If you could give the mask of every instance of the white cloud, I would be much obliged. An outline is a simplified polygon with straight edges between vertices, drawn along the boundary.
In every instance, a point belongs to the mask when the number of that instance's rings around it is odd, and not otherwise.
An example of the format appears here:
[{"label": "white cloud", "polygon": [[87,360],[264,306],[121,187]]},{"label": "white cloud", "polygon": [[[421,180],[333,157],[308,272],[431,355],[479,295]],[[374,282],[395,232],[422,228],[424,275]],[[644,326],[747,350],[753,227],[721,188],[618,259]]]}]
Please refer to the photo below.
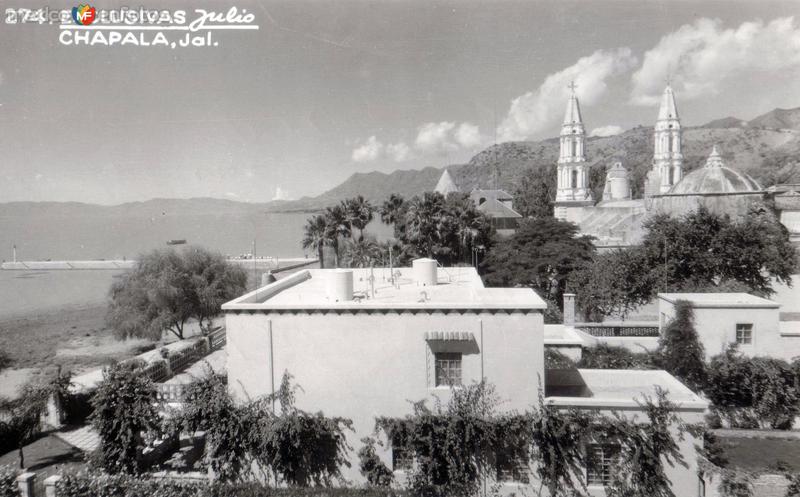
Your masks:
[{"label": "white cloud", "polygon": [[377,139],[375,135],[372,135],[361,145],[353,150],[352,155],[352,160],[356,162],[366,162],[373,161],[380,157],[385,146]]},{"label": "white cloud", "polygon": [[411,157],[411,151],[409,146],[403,142],[401,142],[394,144],[390,144],[386,146],[386,155],[396,162],[403,162],[407,160]]},{"label": "white cloud", "polygon": [[568,84],[573,80],[577,86],[576,92],[582,105],[591,105],[597,102],[607,91],[606,79],[629,70],[637,63],[629,48],[620,48],[615,50],[599,50],[588,56],[580,58],[576,63],[558,72],[548,75],[538,89],[526,93],[512,100],[508,114],[498,127],[498,137],[500,141],[511,141],[527,139],[551,127],[561,119],[569,93]]},{"label": "white cloud", "polygon": [[283,189],[279,186],[277,186],[276,189],[275,194],[272,199],[273,201],[284,200],[292,200],[291,196],[288,191]]},{"label": "white cloud", "polygon": [[483,140],[478,126],[467,122],[462,122],[455,132],[454,136],[457,143],[465,148],[475,148],[479,146]]},{"label": "white cloud", "polygon": [[719,92],[721,83],[736,77],[751,75],[756,71],[771,72],[800,69],[800,30],[793,17],[776,18],[768,23],[759,20],[743,23],[736,28],[723,28],[721,21],[702,18],[691,24],[687,24],[664,36],[655,47],[645,53],[642,65],[632,76],[633,88],[631,96],[631,103],[643,105],[654,105],[658,103],[668,76],[683,100]]},{"label": "white cloud", "polygon": [[44,177],[43,174],[39,173],[37,173],[34,177],[35,181],[39,181],[40,180]]},{"label": "white cloud", "polygon": [[418,134],[415,141],[415,148],[425,153],[443,153],[456,150],[457,146],[452,142],[451,133],[457,125],[453,122],[444,121],[437,123],[432,122],[421,125],[418,129]]},{"label": "white cloud", "polygon": [[605,137],[614,136],[620,134],[624,131],[623,128],[617,125],[607,125],[592,129],[589,136],[594,137]]}]

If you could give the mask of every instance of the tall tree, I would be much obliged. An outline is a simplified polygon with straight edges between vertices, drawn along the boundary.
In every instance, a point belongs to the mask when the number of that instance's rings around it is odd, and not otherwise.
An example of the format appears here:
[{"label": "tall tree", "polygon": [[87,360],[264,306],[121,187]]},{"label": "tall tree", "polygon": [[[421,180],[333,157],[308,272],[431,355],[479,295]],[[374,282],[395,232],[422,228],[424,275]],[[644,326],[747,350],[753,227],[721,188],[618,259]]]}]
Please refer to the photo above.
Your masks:
[{"label": "tall tree", "polygon": [[340,237],[347,238],[351,236],[351,231],[346,212],[340,204],[327,208],[324,215],[326,222],[326,234],[327,244],[333,248],[334,254],[334,262],[336,267],[339,267],[339,243]]},{"label": "tall tree", "polygon": [[550,217],[522,219],[516,232],[509,238],[498,240],[486,259],[483,266],[485,282],[490,286],[515,287],[531,287],[545,298],[561,303],[563,298],[569,276],[575,271],[591,263],[595,251],[591,237],[579,235],[576,225]]},{"label": "tall tree", "polygon": [[379,210],[381,221],[385,224],[394,226],[394,234],[395,238],[400,238],[401,234],[404,230],[404,226],[403,222],[405,213],[406,203],[402,196],[398,194],[391,194],[387,200],[385,200]]},{"label": "tall tree", "polygon": [[513,192],[515,209],[525,217],[552,217],[553,213],[556,190],[557,166],[553,164],[544,166],[534,167],[527,169],[518,182]]},{"label": "tall tree", "polygon": [[707,376],[704,360],[704,347],[700,341],[694,325],[694,314],[690,303],[680,299],[675,306],[675,316],[666,326],[659,341],[657,356],[661,366],[681,381],[692,390],[696,392],[702,392],[706,384]]},{"label": "tall tree", "polygon": [[324,262],[323,251],[324,247],[327,243],[327,222],[324,215],[315,215],[308,219],[304,229],[304,235],[301,246],[305,249],[312,249],[316,251],[319,258],[320,268],[324,268]]},{"label": "tall tree", "polygon": [[220,314],[222,304],[244,293],[247,287],[247,274],[240,266],[231,264],[220,254],[197,248],[192,248],[183,254],[185,270],[189,273],[196,297],[196,306],[193,315],[197,320],[200,327],[209,326],[213,318]]},{"label": "tall tree", "polygon": [[375,240],[371,238],[364,239],[356,239],[344,241],[342,260],[346,267],[357,268],[361,268],[372,267],[380,263],[382,258],[379,246]]}]

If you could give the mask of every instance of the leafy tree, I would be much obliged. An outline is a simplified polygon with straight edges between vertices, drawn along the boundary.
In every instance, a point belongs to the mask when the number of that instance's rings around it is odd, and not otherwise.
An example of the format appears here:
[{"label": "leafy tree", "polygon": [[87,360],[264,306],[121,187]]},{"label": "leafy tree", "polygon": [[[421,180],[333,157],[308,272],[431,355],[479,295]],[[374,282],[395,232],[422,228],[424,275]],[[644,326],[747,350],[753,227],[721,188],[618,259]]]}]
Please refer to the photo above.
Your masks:
[{"label": "leafy tree", "polygon": [[702,391],[706,385],[707,376],[704,361],[704,350],[694,326],[694,315],[690,302],[679,300],[675,306],[676,315],[666,326],[660,338],[657,353],[660,365],[694,391]]},{"label": "leafy tree", "polygon": [[554,203],[557,187],[556,181],[557,177],[557,168],[555,164],[528,168],[520,178],[513,192],[515,210],[525,217],[553,217],[554,211]]},{"label": "leafy tree", "polygon": [[156,250],[142,256],[135,267],[112,285],[107,320],[118,338],[136,337],[161,338],[163,331],[168,330],[181,340],[184,336],[185,324],[194,317],[202,325],[220,312],[221,304],[243,293],[246,287],[247,275],[241,267],[228,263],[224,257],[201,248],[191,248],[181,253],[174,250]]},{"label": "leafy tree", "polygon": [[98,450],[98,461],[103,470],[109,473],[121,473],[136,474],[143,470],[141,455],[145,445],[145,436],[160,431],[160,420],[155,406],[156,392],[150,379],[136,370],[133,366],[123,363],[114,366],[104,371],[104,377],[92,399],[94,411],[89,419],[100,437],[100,446]]},{"label": "leafy tree", "polygon": [[372,220],[375,210],[371,203],[362,196],[359,195],[353,198],[344,200],[341,205],[345,213],[351,234],[354,228],[359,230],[359,234],[358,241],[363,240],[363,231]]},{"label": "leafy tree", "polygon": [[220,313],[222,304],[244,293],[246,289],[247,276],[243,268],[229,263],[222,255],[194,247],[183,254],[185,269],[191,277],[191,282],[196,298],[196,306],[194,310],[193,317],[197,319],[199,326],[210,325],[212,319]]},{"label": "leafy tree", "polygon": [[324,246],[328,243],[327,232],[327,222],[324,215],[315,215],[308,219],[304,229],[304,235],[301,246],[305,249],[311,249],[316,250],[320,265],[320,268],[324,268],[324,261],[323,252]]},{"label": "leafy tree", "polygon": [[641,247],[650,265],[660,275],[655,280],[659,287],[668,291],[680,291],[688,287],[692,289],[703,288],[713,289],[722,282],[735,281],[745,284],[752,292],[768,295],[773,292],[771,285],[773,280],[791,285],[791,275],[796,267],[797,256],[785,227],[763,209],[754,209],[740,219],[732,220],[730,216],[715,214],[702,206],[680,218],[674,218],[663,215],[656,216],[645,224],[647,231]]},{"label": "leafy tree", "polygon": [[13,362],[6,352],[2,350],[0,350],[0,371],[10,366]]},{"label": "leafy tree", "polygon": [[588,321],[602,321],[605,316],[616,314],[624,316],[636,308],[649,302],[653,296],[654,281],[656,277],[642,251],[633,248],[597,254],[592,264],[585,265],[575,271],[569,276],[567,287],[576,292],[576,304]]},{"label": "leafy tree", "polygon": [[579,236],[577,225],[550,217],[521,220],[516,232],[509,238],[498,240],[483,264],[484,279],[489,286],[514,287],[529,287],[534,289],[544,298],[561,302],[567,286],[567,280],[574,271],[590,263],[594,254],[594,248],[591,237]]},{"label": "leafy tree", "polygon": [[702,207],[678,218],[658,214],[645,223],[646,233],[640,246],[598,256],[595,264],[575,273],[570,286],[576,289],[578,304],[582,311],[598,319],[615,312],[624,316],[633,309],[651,300],[660,291],[717,291],[733,288],[765,295],[772,294],[772,281],[791,284],[791,275],[797,266],[797,256],[786,229],[775,217],[764,209],[753,209],[743,217],[732,220],[730,216],[716,214]]}]

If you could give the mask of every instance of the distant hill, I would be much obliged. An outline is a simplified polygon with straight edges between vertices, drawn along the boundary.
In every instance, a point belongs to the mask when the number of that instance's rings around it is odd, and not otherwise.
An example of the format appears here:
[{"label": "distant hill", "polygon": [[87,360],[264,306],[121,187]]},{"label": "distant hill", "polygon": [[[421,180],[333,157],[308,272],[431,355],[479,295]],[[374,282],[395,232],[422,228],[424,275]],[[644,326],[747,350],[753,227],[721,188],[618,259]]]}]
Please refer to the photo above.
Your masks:
[{"label": "distant hill", "polygon": [[[749,121],[728,117],[715,120],[701,126],[684,128],[683,150],[686,170],[690,171],[703,165],[713,145],[717,145],[727,165],[751,175],[765,187],[780,182],[800,182],[800,168],[789,168],[788,164],[796,163],[800,157],[800,108],[792,109],[776,109]],[[494,145],[478,153],[467,164],[446,166],[461,189],[466,192],[478,187],[489,188],[494,186],[493,173],[495,167],[499,173],[499,187],[512,192],[519,179],[527,169],[552,165],[558,158],[558,139],[552,138],[539,141],[511,142]],[[295,208],[310,209],[320,208],[359,193],[376,202],[380,202],[393,192],[407,197],[433,190],[443,169],[430,167],[421,170],[396,171],[388,174],[378,172],[354,174],[341,184],[319,196],[285,203],[279,207],[270,204],[268,208],[281,210]],[[651,166],[653,147],[653,127],[638,126],[616,136],[587,138],[587,158],[596,173],[592,175],[595,189],[602,188],[603,169],[618,161],[630,170],[634,196],[641,196],[646,175]]]}]

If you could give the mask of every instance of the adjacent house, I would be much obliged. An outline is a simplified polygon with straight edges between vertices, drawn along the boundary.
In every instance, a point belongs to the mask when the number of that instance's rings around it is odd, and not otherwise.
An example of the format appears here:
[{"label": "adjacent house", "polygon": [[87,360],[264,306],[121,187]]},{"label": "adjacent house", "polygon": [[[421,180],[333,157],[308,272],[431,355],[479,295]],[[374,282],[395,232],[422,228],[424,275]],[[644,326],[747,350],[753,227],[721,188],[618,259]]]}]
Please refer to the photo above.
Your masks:
[{"label": "adjacent house", "polygon": [[744,293],[662,293],[658,295],[659,319],[659,330],[663,329],[675,315],[675,304],[681,300],[688,302],[693,310],[696,329],[707,356],[712,356],[723,352],[730,344],[735,343],[743,354],[750,356],[767,356],[784,359],[791,359],[800,355],[800,330],[790,327],[793,322],[781,322],[779,318],[780,304],[767,299]]},{"label": "adjacent house", "polygon": [[[686,422],[699,422],[707,404],[666,372],[581,371],[546,373],[552,382],[545,386],[543,300],[529,288],[485,288],[474,267],[439,267],[433,259],[417,259],[411,267],[389,268],[304,270],[274,282],[225,304],[229,390],[238,399],[253,398],[276,391],[285,371],[303,388],[296,398],[299,408],[352,419],[354,431],[348,437],[353,466],[344,470],[344,476],[355,483],[362,482],[356,455],[363,437],[373,434],[376,416],[404,416],[412,411],[412,402],[437,398],[446,403],[453,390],[485,378],[494,385],[505,410],[524,410],[537,405],[543,389],[548,396],[545,401],[561,406],[597,410],[620,410],[624,415],[643,416],[637,400],[653,395],[657,387],[667,390]],[[676,495],[698,495],[699,483],[693,437],[687,436],[681,443],[687,465],[669,469]],[[515,470],[496,475],[503,494],[522,493],[536,488],[527,471]],[[379,448],[379,455],[401,480],[411,462],[406,455],[389,447]],[[596,495],[603,495],[602,483],[609,478],[607,465],[587,469],[585,477]]]}]

